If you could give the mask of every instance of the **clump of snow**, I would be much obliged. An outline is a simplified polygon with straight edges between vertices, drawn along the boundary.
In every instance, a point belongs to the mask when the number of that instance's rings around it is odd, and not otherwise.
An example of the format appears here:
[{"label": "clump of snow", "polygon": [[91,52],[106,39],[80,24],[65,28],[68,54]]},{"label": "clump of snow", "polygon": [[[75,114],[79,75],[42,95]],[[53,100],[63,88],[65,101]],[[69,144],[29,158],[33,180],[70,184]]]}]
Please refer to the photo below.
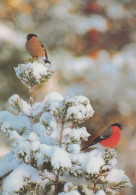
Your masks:
[{"label": "clump of snow", "polygon": [[20,79],[23,84],[29,87],[32,86],[48,81],[48,79],[52,76],[54,72],[54,68],[50,65],[48,64],[44,64],[37,62],[39,61],[35,61],[32,63],[33,62],[29,62],[25,64],[19,64],[18,67],[15,67],[16,74],[19,79]]},{"label": "clump of snow", "polygon": [[45,156],[46,157],[50,158],[51,163],[52,165],[55,169],[59,169],[60,167],[63,168],[70,168],[72,164],[71,163],[70,154],[63,149],[64,148],[60,148],[57,146],[50,146],[45,144],[41,144],[40,146],[40,150],[41,154]]},{"label": "clump of snow", "polygon": [[0,177],[2,177],[12,171],[17,167],[19,166],[19,162],[14,158],[14,154],[12,150],[11,152],[7,154],[3,157],[2,158],[0,162]]},{"label": "clump of snow", "polygon": [[71,182],[67,182],[64,186],[64,192],[68,192],[76,189],[77,187],[72,184]]},{"label": "clump of snow", "polygon": [[28,139],[32,141],[33,140],[38,140],[39,138],[36,133],[32,131],[32,132],[29,133],[28,138]]},{"label": "clump of snow", "polygon": [[34,117],[35,116],[43,112],[43,102],[38,102],[33,104],[33,110],[32,108],[31,113]]},{"label": "clump of snow", "polygon": [[103,190],[99,190],[95,195],[106,195],[104,191]]},{"label": "clump of snow", "polygon": [[58,168],[62,167],[63,169],[64,167],[69,168],[72,166],[69,153],[60,148],[56,148],[53,153],[51,157],[51,163],[53,167],[58,169]]},{"label": "clump of snow", "polygon": [[42,144],[55,145],[58,143],[56,139],[55,141],[53,138],[55,134],[52,134],[52,139],[51,136],[48,136],[47,133],[48,132],[46,128],[44,127],[45,126],[39,123],[38,123],[34,125],[33,128],[33,132],[35,132],[39,139]]},{"label": "clump of snow", "polygon": [[31,161],[32,156],[31,155],[32,148],[31,147],[31,143],[28,141],[27,141],[21,140],[23,141],[18,141],[17,145],[16,143],[16,148],[14,152],[15,156],[19,161],[27,163],[30,163]]},{"label": "clump of snow", "polygon": [[34,152],[35,152],[39,150],[40,148],[40,142],[37,140],[33,141],[32,141],[31,145],[33,153]]},{"label": "clump of snow", "polygon": [[45,112],[40,118],[40,123],[42,123],[45,127],[46,131],[46,135],[50,136],[50,138],[54,140],[58,140],[60,135],[60,127],[57,123],[55,118],[51,116],[51,114],[47,112]]},{"label": "clump of snow", "polygon": [[113,167],[116,167],[117,163],[117,159],[113,158],[110,160],[109,160],[108,164]]},{"label": "clump of snow", "polygon": [[130,183],[130,181],[128,177],[126,176],[124,171],[116,168],[112,169],[111,169],[106,178],[106,180],[107,182],[115,184],[118,183],[122,182],[123,183],[127,183],[127,185],[132,186]]},{"label": "clump of snow", "polygon": [[15,94],[13,95],[9,98],[9,104],[14,111],[18,113],[22,112],[24,114],[29,116],[31,111],[31,107],[30,104],[28,104],[23,100],[18,96],[20,95]]},{"label": "clump of snow", "polygon": [[68,147],[68,152],[73,153],[79,153],[81,148],[80,149],[80,145],[78,144],[70,144]]},{"label": "clump of snow", "polygon": [[101,150],[97,149],[94,150],[87,154],[86,157],[82,165],[82,168],[88,173],[94,174],[99,173],[100,169],[105,163],[105,162],[102,156],[103,154],[103,152]]},{"label": "clump of snow", "polygon": [[57,117],[61,111],[63,106],[63,99],[64,99],[62,95],[60,93],[56,92],[51,92],[53,93],[50,93],[47,95],[43,101],[44,107],[45,110],[51,113],[51,115],[55,116]]},{"label": "clump of snow", "polygon": [[58,195],[82,195],[76,190],[72,190],[74,191],[64,192],[58,193]]},{"label": "clump of snow", "polygon": [[21,164],[23,165],[18,166],[14,171],[7,176],[3,184],[3,195],[13,194],[18,193],[21,189],[25,189],[25,187],[27,187],[31,184],[35,184],[37,187],[39,183],[40,185],[41,180],[39,175],[36,169],[31,166],[26,164]]},{"label": "clump of snow", "polygon": [[17,116],[15,116],[9,112],[7,111],[1,111],[0,114],[0,127],[1,131],[5,133],[9,130],[16,130],[21,133],[22,132],[25,130],[25,131],[30,129],[30,119],[26,116],[21,115]]},{"label": "clump of snow", "polygon": [[74,143],[78,143],[80,141],[87,141],[87,139],[90,135],[87,131],[85,127],[81,127],[83,128],[68,128],[64,129],[63,138],[64,136],[63,141],[63,143],[68,144],[72,143],[70,142]]},{"label": "clump of snow", "polygon": [[46,129],[45,128],[42,124],[38,123],[37,123],[33,125],[33,130],[32,128],[33,132],[35,132],[38,136],[42,136],[43,135],[44,137]]},{"label": "clump of snow", "polygon": [[103,155],[104,160],[108,163],[109,166],[115,167],[117,164],[116,155],[117,157],[117,153],[113,148],[110,148],[106,149]]},{"label": "clump of snow", "polygon": [[105,162],[103,158],[103,152],[105,151],[98,149],[96,149],[87,153],[75,153],[71,154],[71,161],[74,166],[72,166],[71,170],[71,174],[75,176],[76,176],[80,175],[84,177],[91,180],[91,176],[88,178],[88,174],[93,176],[97,174],[98,176],[100,169],[101,171],[101,167],[105,165]]},{"label": "clump of snow", "polygon": [[88,98],[84,96],[74,96],[72,97],[66,97],[65,100],[65,106],[67,106],[68,107],[66,116],[66,120],[69,121],[78,122],[76,123],[83,122],[85,120],[89,119],[88,118],[93,116],[94,112],[93,108],[92,107]]},{"label": "clump of snow", "polygon": [[9,139],[12,143],[13,146],[15,143],[16,142],[20,141],[18,140],[23,140],[23,137],[19,135],[17,131],[15,130],[14,130],[10,132],[9,135]]},{"label": "clump of snow", "polygon": [[63,101],[64,98],[63,97],[60,93],[56,92],[52,92],[47,95],[45,97],[43,101],[43,103],[45,103],[49,101],[50,99],[50,101],[54,101],[58,100],[59,101]]}]

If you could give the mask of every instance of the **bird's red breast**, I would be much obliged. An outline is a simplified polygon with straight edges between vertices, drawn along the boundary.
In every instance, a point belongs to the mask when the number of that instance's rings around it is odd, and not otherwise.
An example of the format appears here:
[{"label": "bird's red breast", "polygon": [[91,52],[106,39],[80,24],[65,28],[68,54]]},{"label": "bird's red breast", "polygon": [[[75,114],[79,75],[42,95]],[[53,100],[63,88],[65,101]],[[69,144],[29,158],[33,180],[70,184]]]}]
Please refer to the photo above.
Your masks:
[{"label": "bird's red breast", "polygon": [[100,141],[100,144],[105,147],[110,147],[114,148],[118,143],[120,139],[121,133],[120,128],[117,126],[112,126],[112,135],[108,138],[102,141]]},{"label": "bird's red breast", "polygon": [[40,42],[37,38],[38,37],[32,37],[29,41],[28,39],[25,45],[27,50],[30,54],[32,57],[41,57],[41,58],[45,56],[45,51]]}]

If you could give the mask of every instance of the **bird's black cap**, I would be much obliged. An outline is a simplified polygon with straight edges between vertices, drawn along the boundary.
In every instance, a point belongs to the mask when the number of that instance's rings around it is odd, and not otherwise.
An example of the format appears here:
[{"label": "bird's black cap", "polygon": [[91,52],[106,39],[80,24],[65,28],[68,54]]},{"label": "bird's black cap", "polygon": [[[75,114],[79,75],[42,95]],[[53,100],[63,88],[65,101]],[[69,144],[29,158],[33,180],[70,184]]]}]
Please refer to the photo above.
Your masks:
[{"label": "bird's black cap", "polygon": [[31,33],[27,35],[27,40],[29,40],[33,37],[37,37],[37,35],[32,33]]},{"label": "bird's black cap", "polygon": [[119,123],[115,123],[110,126],[116,126],[120,128],[121,129],[123,129],[123,126]]}]

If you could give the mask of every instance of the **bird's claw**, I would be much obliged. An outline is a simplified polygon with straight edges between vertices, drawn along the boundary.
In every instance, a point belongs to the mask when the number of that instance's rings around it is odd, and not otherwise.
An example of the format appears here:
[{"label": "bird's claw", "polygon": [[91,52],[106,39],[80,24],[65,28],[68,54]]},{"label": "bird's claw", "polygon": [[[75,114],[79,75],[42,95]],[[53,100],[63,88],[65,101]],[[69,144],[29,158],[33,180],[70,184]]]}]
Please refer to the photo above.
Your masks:
[{"label": "bird's claw", "polygon": [[28,61],[33,63],[35,61],[39,61],[39,58],[37,57],[32,57],[34,58],[29,58]]}]

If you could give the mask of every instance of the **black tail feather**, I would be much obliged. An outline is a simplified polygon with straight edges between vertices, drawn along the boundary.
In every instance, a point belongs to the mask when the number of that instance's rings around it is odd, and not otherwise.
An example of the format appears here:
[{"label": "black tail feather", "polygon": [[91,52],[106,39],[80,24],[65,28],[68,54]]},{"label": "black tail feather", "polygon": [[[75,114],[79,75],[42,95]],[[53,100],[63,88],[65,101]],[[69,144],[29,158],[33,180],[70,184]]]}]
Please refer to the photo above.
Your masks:
[{"label": "black tail feather", "polygon": [[44,62],[47,63],[51,64],[51,62],[47,59],[45,59]]}]

